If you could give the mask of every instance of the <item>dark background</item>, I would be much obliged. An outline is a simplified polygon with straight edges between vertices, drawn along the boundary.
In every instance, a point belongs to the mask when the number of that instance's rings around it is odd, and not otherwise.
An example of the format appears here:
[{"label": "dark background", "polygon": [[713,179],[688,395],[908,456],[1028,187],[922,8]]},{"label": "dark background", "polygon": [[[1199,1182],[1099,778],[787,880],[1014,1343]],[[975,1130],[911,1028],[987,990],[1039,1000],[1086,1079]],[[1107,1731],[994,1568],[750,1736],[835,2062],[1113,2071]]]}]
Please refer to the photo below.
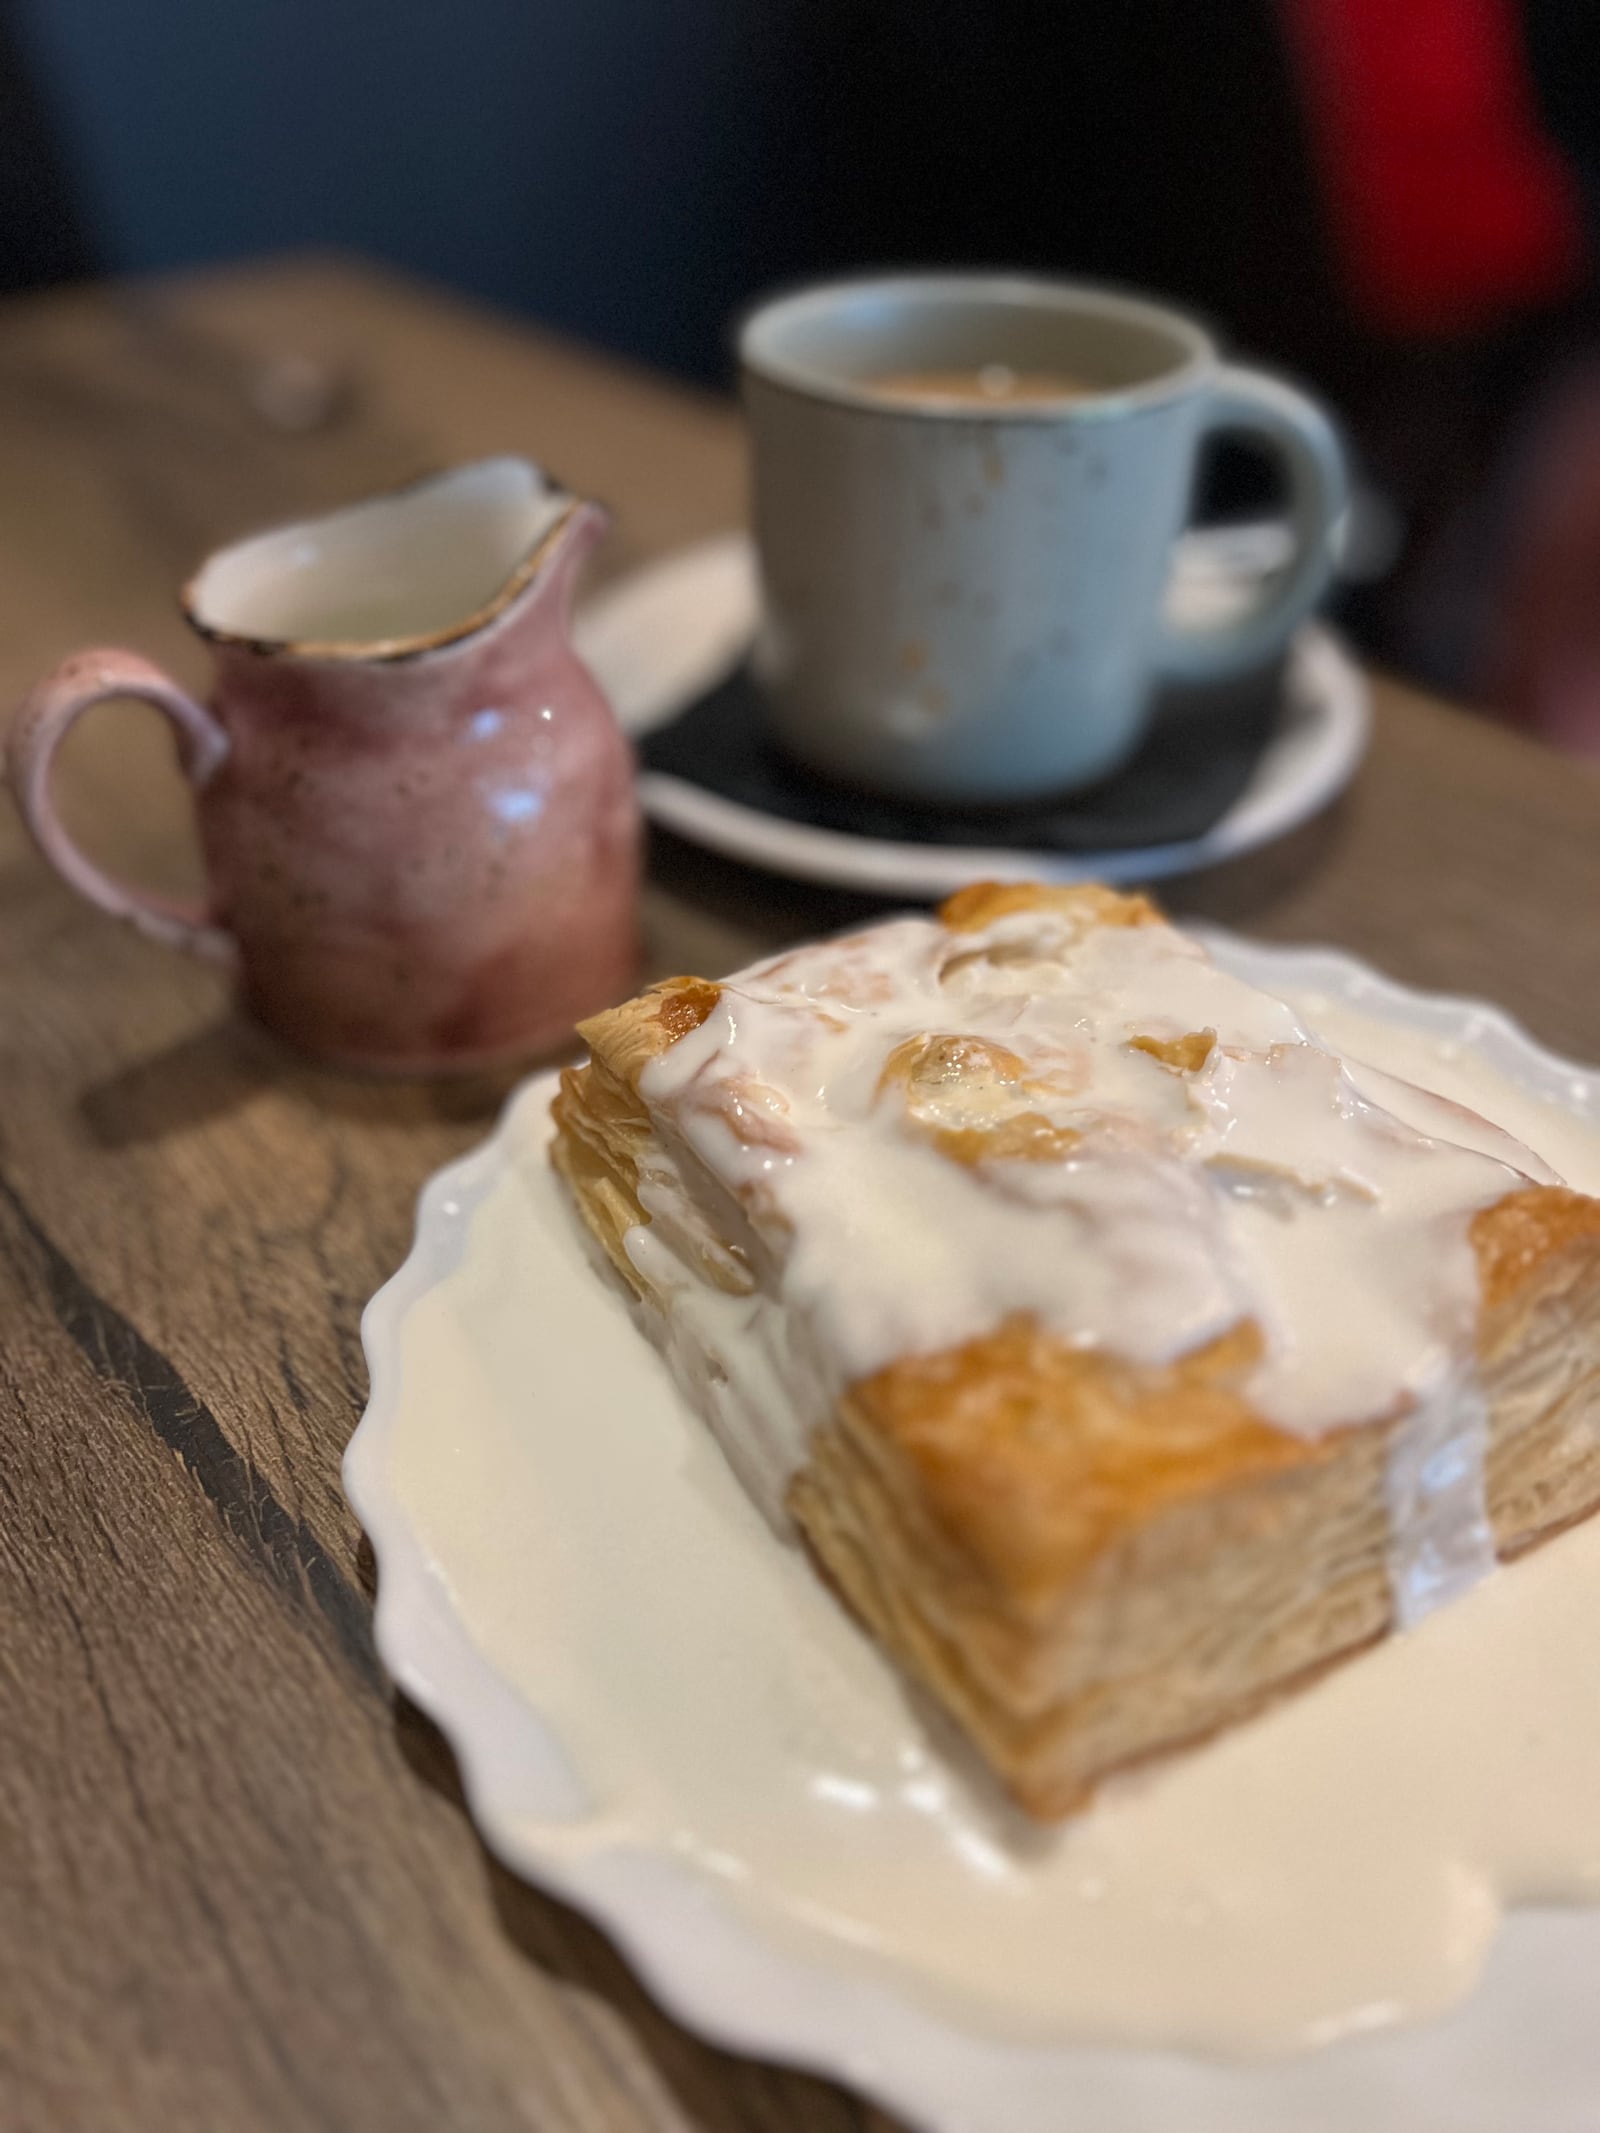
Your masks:
[{"label": "dark background", "polygon": [[950,0],[185,0],[17,0],[11,11],[16,63],[35,87],[68,167],[82,222],[108,265],[144,270],[304,243],[365,248],[645,359],[706,379],[724,370],[726,313],[763,282],[843,264],[923,258],[1031,263],[1150,282],[1225,313],[1247,339],[1273,339],[1303,362],[1326,342],[1331,290],[1313,233],[1317,214],[1270,11],[1231,0],[1141,0],[1141,5]]},{"label": "dark background", "polygon": [[[1445,335],[1414,338],[1374,330],[1344,288],[1278,8],[1262,0],[0,0],[0,282],[12,287],[95,270],[155,269],[309,243],[362,249],[702,383],[728,382],[727,315],[768,284],[844,267],[920,261],[1021,265],[1145,284],[1199,308],[1235,346],[1273,361],[1332,400],[1355,446],[1378,537],[1343,617],[1370,650],[1453,692],[1489,699],[1505,585],[1516,576],[1516,493],[1542,419],[1595,346],[1588,288]],[[1544,125],[1583,180],[1600,169],[1600,3],[1537,0],[1519,16]],[[1239,457],[1212,475],[1212,504],[1248,511],[1268,493],[1257,470]],[[1597,469],[1593,565],[1600,587],[1600,465]]]}]

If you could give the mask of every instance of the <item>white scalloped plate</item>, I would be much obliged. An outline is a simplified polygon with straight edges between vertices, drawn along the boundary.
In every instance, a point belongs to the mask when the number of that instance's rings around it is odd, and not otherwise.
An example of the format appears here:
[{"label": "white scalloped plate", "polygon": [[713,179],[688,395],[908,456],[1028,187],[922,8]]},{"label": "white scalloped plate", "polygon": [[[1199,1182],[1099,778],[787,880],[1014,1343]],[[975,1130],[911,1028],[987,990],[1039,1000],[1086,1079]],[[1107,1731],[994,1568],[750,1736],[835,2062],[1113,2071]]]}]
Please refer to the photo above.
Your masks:
[{"label": "white scalloped plate", "polygon": [[[1329,804],[1352,779],[1366,750],[1371,714],[1365,678],[1334,635],[1315,622],[1295,632],[1283,678],[1283,716],[1239,797],[1203,837],[1091,854],[909,843],[852,834],[770,815],[674,775],[645,769],[638,780],[641,804],[651,820],[709,851],[790,877],[882,895],[935,899],[983,879],[1142,882],[1187,873],[1236,857],[1288,833]],[[626,732],[639,736],[670,719],[727,674],[747,650],[757,622],[757,576],[748,537],[730,533],[673,553],[600,590],[583,604],[574,624],[574,642],[603,685]],[[1251,585],[1282,562],[1287,535],[1271,524],[1194,532],[1179,542],[1170,606],[1187,616],[1226,615],[1251,597]]]},{"label": "white scalloped plate", "polygon": [[[486,1656],[539,1615],[527,1548],[517,1546],[516,1504],[546,1484],[526,1421],[541,1387],[526,1371],[529,1351],[581,1364],[593,1398],[605,1398],[607,1341],[574,1358],[598,1323],[626,1343],[637,1339],[623,1315],[585,1321],[582,1298],[598,1289],[573,1228],[535,1218],[552,1078],[525,1084],[490,1141],[434,1178],[422,1194],[415,1245],[403,1268],[373,1299],[362,1322],[373,1393],[345,1457],[345,1486],[379,1559],[377,1646],[394,1680],[452,1740],[477,1826],[504,1862],[604,1925],[673,2015],[720,2044],[838,2077],[932,2133],[1378,2133],[1586,2133],[1600,2121],[1600,1910],[1521,1911],[1508,1918],[1478,1993],[1443,2020],[1354,2038],[1318,2053],[1242,2066],[1159,2052],[1020,2044],[973,2032],[809,1940],[766,1934],[682,1853],[646,1850],[612,1836],[544,1712],[539,1651],[516,1642],[515,1682]],[[1600,1074],[1550,1056],[1493,1007],[1405,991],[1338,952],[1270,948],[1208,933],[1217,957],[1252,981],[1303,995],[1319,994],[1431,1037],[1474,1046],[1498,1072],[1600,1127]],[[463,1272],[486,1275],[502,1284],[489,1327],[457,1374],[401,1367],[411,1315],[455,1311]],[[474,1265],[474,1219],[498,1193],[525,1195],[527,1249],[514,1268]],[[663,1371],[654,1371],[639,1428],[696,1432]]]}]

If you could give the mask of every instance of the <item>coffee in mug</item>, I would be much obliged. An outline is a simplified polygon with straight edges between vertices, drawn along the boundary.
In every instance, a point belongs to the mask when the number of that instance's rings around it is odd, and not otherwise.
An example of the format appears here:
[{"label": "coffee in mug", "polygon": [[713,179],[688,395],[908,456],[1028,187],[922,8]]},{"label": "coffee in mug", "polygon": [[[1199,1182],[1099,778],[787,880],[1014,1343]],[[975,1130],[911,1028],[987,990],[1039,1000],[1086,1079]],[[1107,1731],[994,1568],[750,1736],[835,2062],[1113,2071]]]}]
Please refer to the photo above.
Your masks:
[{"label": "coffee in mug", "polygon": [[1096,388],[1082,380],[1057,372],[1018,371],[1003,363],[991,362],[972,368],[948,370],[916,370],[887,372],[861,380],[867,389],[887,400],[987,406],[1052,403],[1090,397]]}]

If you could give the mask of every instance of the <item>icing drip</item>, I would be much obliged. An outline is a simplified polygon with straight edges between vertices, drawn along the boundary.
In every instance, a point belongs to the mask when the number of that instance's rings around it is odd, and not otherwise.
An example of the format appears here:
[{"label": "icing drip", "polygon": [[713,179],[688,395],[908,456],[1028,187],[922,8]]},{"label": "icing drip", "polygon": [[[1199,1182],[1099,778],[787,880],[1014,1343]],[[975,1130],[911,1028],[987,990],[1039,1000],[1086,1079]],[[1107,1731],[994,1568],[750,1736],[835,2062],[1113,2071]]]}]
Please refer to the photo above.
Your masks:
[{"label": "icing drip", "polygon": [[1389,1574],[1397,1628],[1408,1629],[1438,1607],[1456,1599],[1495,1567],[1494,1537],[1486,1509],[1484,1464],[1488,1438],[1488,1411],[1471,1364],[1445,1369],[1395,1434],[1387,1463],[1386,1488],[1391,1533]]}]

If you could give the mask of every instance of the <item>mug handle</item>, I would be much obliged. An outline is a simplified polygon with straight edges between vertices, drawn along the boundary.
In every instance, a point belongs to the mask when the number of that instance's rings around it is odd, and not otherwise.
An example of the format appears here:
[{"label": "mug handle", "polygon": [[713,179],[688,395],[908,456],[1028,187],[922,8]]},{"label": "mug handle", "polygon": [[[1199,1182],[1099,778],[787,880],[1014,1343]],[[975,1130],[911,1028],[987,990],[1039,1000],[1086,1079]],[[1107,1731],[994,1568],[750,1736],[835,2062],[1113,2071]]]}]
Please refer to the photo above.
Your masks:
[{"label": "mug handle", "polygon": [[1334,426],[1312,400],[1271,375],[1242,367],[1223,365],[1217,373],[1197,444],[1212,432],[1230,432],[1260,439],[1284,467],[1289,487],[1289,523],[1295,553],[1278,581],[1244,616],[1214,624],[1161,623],[1154,663],[1166,678],[1197,683],[1218,680],[1265,661],[1280,649],[1295,625],[1311,610],[1331,580],[1349,495],[1345,458]]},{"label": "mug handle", "polygon": [[70,838],[55,809],[51,789],[55,755],[71,726],[84,712],[107,698],[134,698],[161,709],[175,727],[180,762],[193,787],[203,789],[228,754],[228,738],[213,716],[152,663],[126,650],[98,649],[75,654],[32,691],[15,716],[6,740],[6,771],[25,824],[46,860],[80,895],[156,942],[220,960],[232,959],[233,941],[207,908],[118,882],[89,859]]}]

